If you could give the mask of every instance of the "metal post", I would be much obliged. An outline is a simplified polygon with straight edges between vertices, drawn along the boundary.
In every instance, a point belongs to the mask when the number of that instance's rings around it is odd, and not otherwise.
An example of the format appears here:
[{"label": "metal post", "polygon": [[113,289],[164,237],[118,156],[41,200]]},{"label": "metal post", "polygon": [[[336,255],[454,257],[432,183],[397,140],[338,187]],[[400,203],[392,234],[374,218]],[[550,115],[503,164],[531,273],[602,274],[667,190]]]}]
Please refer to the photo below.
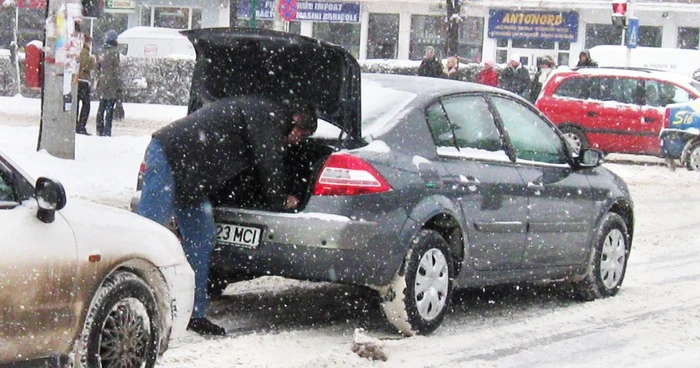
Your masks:
[{"label": "metal post", "polygon": [[[62,1],[49,1],[47,3],[47,20],[45,24],[44,50],[42,92],[42,104],[40,128],[38,144],[38,150],[44,149],[49,153],[59,158],[70,159],[75,159],[75,134],[76,118],[77,84],[73,79],[64,83],[65,66],[55,64],[56,50],[56,43],[59,30],[47,28],[51,27],[55,28],[57,15]],[[70,91],[65,91],[64,85],[70,87]],[[64,97],[64,91],[68,92]]]},{"label": "metal post", "polygon": [[257,28],[256,16],[257,0],[251,0],[250,5],[250,10],[249,27],[253,28]]},{"label": "metal post", "polygon": [[283,20],[280,15],[279,10],[280,0],[274,0],[273,19],[273,29],[279,31],[285,31],[285,25],[286,21]]},{"label": "metal post", "polygon": [[14,44],[14,48],[13,53],[16,72],[17,93],[21,95],[21,84],[22,86],[19,64],[19,50],[18,37],[17,33],[18,31],[19,9],[19,5],[15,3],[15,24],[13,38]]},{"label": "metal post", "polygon": [[[634,8],[632,0],[628,0],[627,10],[628,28],[629,26],[629,22],[634,16],[633,8]],[[633,48],[627,47],[626,56],[626,67],[631,67],[632,49]],[[627,31],[623,32],[623,40],[625,39],[626,35]]]}]

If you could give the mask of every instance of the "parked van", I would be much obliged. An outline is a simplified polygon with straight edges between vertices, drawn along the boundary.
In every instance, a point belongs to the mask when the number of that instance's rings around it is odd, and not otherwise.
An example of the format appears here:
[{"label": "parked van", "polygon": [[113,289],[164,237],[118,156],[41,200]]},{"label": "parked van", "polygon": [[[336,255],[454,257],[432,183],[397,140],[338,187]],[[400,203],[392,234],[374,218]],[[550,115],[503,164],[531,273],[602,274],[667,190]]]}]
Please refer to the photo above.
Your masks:
[{"label": "parked van", "polygon": [[[683,75],[692,78],[695,71],[700,68],[700,50],[645,47],[632,48],[630,67],[657,69]],[[597,62],[600,67],[626,67],[627,53],[627,47],[620,45],[600,45],[591,48],[590,51],[591,58]]]},{"label": "parked van", "polygon": [[133,57],[154,58],[159,58],[177,56],[195,57],[195,51],[193,46],[189,40],[179,32],[182,30],[167,28],[138,26],[138,27],[129,28],[118,36],[118,41],[121,53],[127,56]]}]

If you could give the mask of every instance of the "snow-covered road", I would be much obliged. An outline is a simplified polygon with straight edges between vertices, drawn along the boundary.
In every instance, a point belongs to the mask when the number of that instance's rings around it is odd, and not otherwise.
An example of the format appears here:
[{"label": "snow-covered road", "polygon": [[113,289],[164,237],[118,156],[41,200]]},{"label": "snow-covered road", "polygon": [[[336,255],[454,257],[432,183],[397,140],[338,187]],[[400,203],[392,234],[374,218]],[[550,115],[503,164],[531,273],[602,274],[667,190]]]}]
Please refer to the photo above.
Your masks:
[{"label": "snow-covered road", "polygon": [[[160,367],[573,367],[700,367],[700,173],[680,169],[672,173],[653,158],[611,155],[605,166],[621,175],[630,187],[635,204],[636,225],[634,243],[626,279],[619,296],[584,304],[571,299],[565,286],[523,285],[456,292],[454,303],[442,326],[429,337],[400,338],[386,326],[371,292],[358,288],[321,283],[309,283],[270,277],[230,285],[222,299],[212,304],[211,316],[231,333],[228,337],[207,339],[191,333],[174,342],[159,362]],[[183,107],[126,104],[127,121],[115,123],[114,138],[78,137],[76,162],[66,162],[35,152],[39,105],[35,100],[1,98],[0,103],[0,148],[34,176],[50,174],[62,180],[71,197],[83,197],[125,208],[135,180],[135,172],[151,131],[185,113]],[[366,335],[376,338],[389,358],[386,362],[371,362],[351,352],[353,331],[364,327]],[[94,132],[94,118],[87,129]]]}]

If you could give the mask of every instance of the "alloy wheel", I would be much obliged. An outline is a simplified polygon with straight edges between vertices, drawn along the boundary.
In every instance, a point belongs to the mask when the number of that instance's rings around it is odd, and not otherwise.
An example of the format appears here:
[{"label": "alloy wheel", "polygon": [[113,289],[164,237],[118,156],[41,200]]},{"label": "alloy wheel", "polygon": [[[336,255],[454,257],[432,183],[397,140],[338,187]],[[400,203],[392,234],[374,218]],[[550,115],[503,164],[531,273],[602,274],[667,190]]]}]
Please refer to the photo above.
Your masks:
[{"label": "alloy wheel", "polygon": [[443,253],[436,248],[432,248],[423,254],[421,258],[416,272],[414,296],[418,312],[424,320],[431,320],[438,316],[445,306],[449,284],[449,271],[447,261]]},{"label": "alloy wheel", "polygon": [[122,300],[111,309],[106,319],[101,333],[99,353],[103,368],[141,367],[148,358],[150,352],[148,350],[151,333],[150,322],[146,307],[136,298],[128,298]]},{"label": "alloy wheel", "polygon": [[694,171],[700,171],[700,145],[696,145],[690,152],[687,159],[688,161],[688,168]]},{"label": "alloy wheel", "polygon": [[619,229],[612,229],[605,238],[601,253],[600,266],[600,277],[603,284],[607,289],[614,289],[621,281],[624,273],[626,256],[626,246],[623,234]]}]

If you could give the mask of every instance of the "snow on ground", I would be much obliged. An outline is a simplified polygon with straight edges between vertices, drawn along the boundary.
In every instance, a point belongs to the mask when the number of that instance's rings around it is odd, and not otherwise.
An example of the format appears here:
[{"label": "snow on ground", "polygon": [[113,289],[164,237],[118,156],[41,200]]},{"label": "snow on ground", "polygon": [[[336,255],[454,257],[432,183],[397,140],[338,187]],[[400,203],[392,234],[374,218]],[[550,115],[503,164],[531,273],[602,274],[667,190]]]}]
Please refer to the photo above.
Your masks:
[{"label": "snow on ground", "polygon": [[[440,328],[428,337],[400,338],[386,326],[372,293],[359,288],[270,277],[230,285],[223,299],[213,302],[209,316],[226,327],[231,335],[223,338],[203,338],[191,332],[175,342],[159,361],[159,367],[559,367],[700,367],[700,181],[700,173],[679,169],[672,173],[655,158],[611,154],[605,166],[623,177],[630,187],[635,204],[636,226],[632,253],[625,282],[618,297],[587,303],[573,302],[565,288],[542,285],[497,287],[457,292],[451,310]],[[127,120],[115,123],[113,138],[77,136],[75,161],[63,160],[35,150],[38,131],[39,100],[0,97],[0,148],[34,177],[49,175],[63,182],[70,197],[80,197],[125,208],[135,184],[138,166],[152,131],[185,114],[185,107],[125,104]],[[350,350],[356,328],[364,328],[367,335],[379,339],[389,361],[373,362],[359,357]],[[87,128],[94,133],[94,114]]]}]

